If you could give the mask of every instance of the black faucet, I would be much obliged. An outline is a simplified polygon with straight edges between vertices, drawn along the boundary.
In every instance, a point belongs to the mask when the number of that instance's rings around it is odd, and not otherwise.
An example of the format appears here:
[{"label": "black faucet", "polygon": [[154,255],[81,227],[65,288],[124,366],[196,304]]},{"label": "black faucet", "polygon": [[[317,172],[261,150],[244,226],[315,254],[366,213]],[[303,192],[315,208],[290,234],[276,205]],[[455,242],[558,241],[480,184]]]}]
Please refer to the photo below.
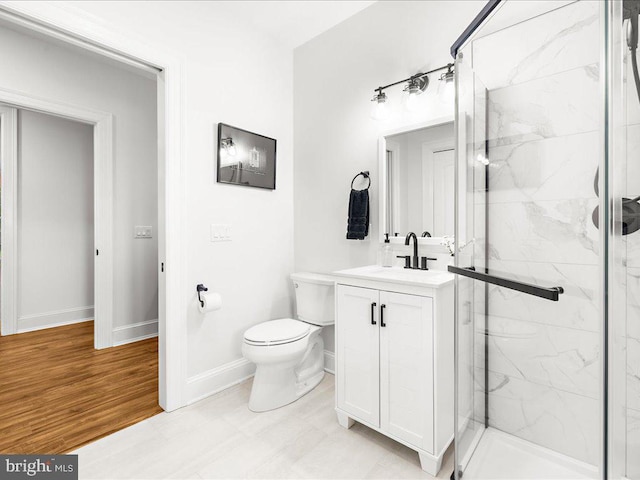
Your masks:
[{"label": "black faucet", "polygon": [[431,237],[431,234],[427,231],[423,231],[421,236],[424,237]]},{"label": "black faucet", "polygon": [[[413,266],[408,267],[414,269],[419,269],[418,252],[418,240],[416,234],[413,232],[409,232],[406,237],[405,240],[405,245],[409,246],[410,242],[410,240],[412,237],[414,241],[413,248]],[[405,268],[407,268],[406,265]]]}]

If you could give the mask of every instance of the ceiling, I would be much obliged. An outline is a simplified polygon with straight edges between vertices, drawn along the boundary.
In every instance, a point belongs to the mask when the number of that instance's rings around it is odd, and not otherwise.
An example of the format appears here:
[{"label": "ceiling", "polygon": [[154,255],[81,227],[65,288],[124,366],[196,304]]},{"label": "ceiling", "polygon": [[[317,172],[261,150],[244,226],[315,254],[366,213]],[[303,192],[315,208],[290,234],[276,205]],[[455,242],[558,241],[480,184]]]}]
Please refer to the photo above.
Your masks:
[{"label": "ceiling", "polygon": [[283,45],[292,49],[297,47],[345,20],[375,2],[362,0],[355,1],[340,0],[336,1],[326,0],[239,0],[234,1],[217,1],[213,2],[217,8],[223,5],[225,10],[232,15],[236,15],[262,32],[276,39]]},{"label": "ceiling", "polygon": [[[222,16],[239,21],[264,35],[272,38],[282,46],[292,50],[333,27],[362,10],[373,4],[376,0],[218,0],[190,1],[186,0],[174,1],[158,2],[167,8],[165,12],[172,12],[171,8],[177,9],[177,13],[185,14],[193,10],[186,7],[197,6],[201,18],[217,17]],[[122,13],[120,9],[109,10],[109,2],[95,1],[71,1],[59,3],[71,10],[80,10],[99,19],[109,19]],[[94,56],[83,48],[76,48],[65,42],[19,25],[0,19],[0,27],[8,28],[72,48],[83,54]],[[153,4],[154,0],[137,1],[133,0],[121,0],[111,5],[128,3],[138,8],[131,12],[137,12]],[[106,62],[140,73],[139,69],[126,66],[120,62],[100,57]],[[155,75],[143,74],[154,79]]]}]

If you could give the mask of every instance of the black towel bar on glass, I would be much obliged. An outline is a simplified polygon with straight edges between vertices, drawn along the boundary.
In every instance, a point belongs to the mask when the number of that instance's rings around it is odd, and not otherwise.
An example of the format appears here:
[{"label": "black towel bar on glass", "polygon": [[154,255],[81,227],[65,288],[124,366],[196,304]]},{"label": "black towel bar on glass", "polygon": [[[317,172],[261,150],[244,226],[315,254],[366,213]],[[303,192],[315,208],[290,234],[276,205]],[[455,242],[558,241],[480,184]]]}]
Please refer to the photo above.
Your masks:
[{"label": "black towel bar on glass", "polygon": [[369,183],[365,189],[366,190],[368,190],[371,184],[371,181],[369,171],[364,171],[357,174],[356,174],[352,180],[351,184],[351,188],[353,191],[353,187],[354,181],[359,177],[357,176],[362,176],[367,179]]},{"label": "black towel bar on glass", "polygon": [[511,289],[542,298],[553,301],[558,301],[560,294],[564,293],[564,289],[561,286],[548,288],[495,276],[475,271],[474,267],[468,267],[464,268],[452,266],[448,266],[448,271],[452,273],[488,283]]}]

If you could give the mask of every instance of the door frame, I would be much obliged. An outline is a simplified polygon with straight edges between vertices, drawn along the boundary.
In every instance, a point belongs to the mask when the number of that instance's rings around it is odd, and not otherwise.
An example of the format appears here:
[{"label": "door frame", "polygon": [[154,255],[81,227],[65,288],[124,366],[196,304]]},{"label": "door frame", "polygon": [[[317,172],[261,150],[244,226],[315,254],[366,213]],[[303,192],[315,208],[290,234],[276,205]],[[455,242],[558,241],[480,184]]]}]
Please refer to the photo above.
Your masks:
[{"label": "door frame", "polygon": [[[18,256],[19,248],[17,240],[18,230],[18,190],[17,109],[31,110],[79,122],[93,126],[94,202],[94,245],[99,252],[94,261],[94,345],[96,349],[112,347],[113,315],[113,132],[113,114],[54,102],[0,89],[0,102],[15,112],[4,114],[9,116],[9,129],[2,128],[2,140],[9,142],[6,151],[3,144],[1,163],[2,167],[2,207],[3,211],[1,231],[3,254],[3,267],[0,274],[1,289],[0,296],[0,321],[3,335],[19,333],[18,322]],[[13,134],[12,141],[6,138]]]},{"label": "door frame", "polygon": [[[391,238],[396,232],[397,222],[400,217],[400,197],[399,193],[400,189],[400,167],[400,145],[396,142],[392,140],[386,140],[386,151],[391,153],[391,166],[386,158],[385,162],[385,179],[384,189],[387,196],[391,195],[392,199],[392,203],[391,210],[392,218],[388,219],[387,211],[389,207],[387,203],[384,214],[385,218],[385,226],[383,232],[388,232]],[[391,181],[389,179],[388,168],[392,168]],[[391,192],[388,191],[391,185]],[[387,222],[389,225],[387,229]]]},{"label": "door frame", "polygon": [[17,109],[10,106],[0,105],[0,171],[2,172],[0,205],[2,206],[1,229],[2,266],[0,272],[0,332],[3,336],[17,333],[17,280],[18,276],[17,259],[17,228],[13,228],[17,221],[16,193],[17,189],[17,135]]},{"label": "door frame", "polygon": [[[422,185],[423,193],[423,201],[429,201],[431,205],[435,205],[436,178],[435,177],[435,154],[445,151],[453,151],[455,156],[455,141],[453,137],[448,137],[432,142],[425,142],[421,144]],[[435,232],[435,208],[430,212],[423,211],[423,224],[430,232],[435,237],[442,237],[445,235],[453,235],[453,231],[446,234],[440,234]]]},{"label": "door frame", "polygon": [[184,179],[184,124],[182,84],[183,80],[183,60],[174,56],[165,49],[155,48],[143,43],[135,36],[127,35],[72,5],[59,2],[38,2],[0,1],[0,17],[11,22],[82,47],[88,50],[144,69],[152,67],[157,70],[158,104],[159,245],[158,254],[159,302],[158,335],[159,385],[159,404],[164,410],[171,411],[186,405],[186,383],[187,325],[184,319],[188,299],[184,292],[186,255],[183,236],[186,210]]}]

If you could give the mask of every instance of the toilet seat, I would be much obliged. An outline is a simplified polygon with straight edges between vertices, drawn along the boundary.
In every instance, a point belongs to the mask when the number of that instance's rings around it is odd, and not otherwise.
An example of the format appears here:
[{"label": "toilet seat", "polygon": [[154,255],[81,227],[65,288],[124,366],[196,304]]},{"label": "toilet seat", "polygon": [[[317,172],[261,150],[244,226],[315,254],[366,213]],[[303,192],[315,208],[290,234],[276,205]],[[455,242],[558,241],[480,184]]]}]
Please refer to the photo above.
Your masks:
[{"label": "toilet seat", "polygon": [[244,334],[244,342],[250,345],[263,346],[278,345],[295,342],[307,336],[311,329],[310,325],[301,321],[289,318],[285,318],[264,322],[248,329]]}]

